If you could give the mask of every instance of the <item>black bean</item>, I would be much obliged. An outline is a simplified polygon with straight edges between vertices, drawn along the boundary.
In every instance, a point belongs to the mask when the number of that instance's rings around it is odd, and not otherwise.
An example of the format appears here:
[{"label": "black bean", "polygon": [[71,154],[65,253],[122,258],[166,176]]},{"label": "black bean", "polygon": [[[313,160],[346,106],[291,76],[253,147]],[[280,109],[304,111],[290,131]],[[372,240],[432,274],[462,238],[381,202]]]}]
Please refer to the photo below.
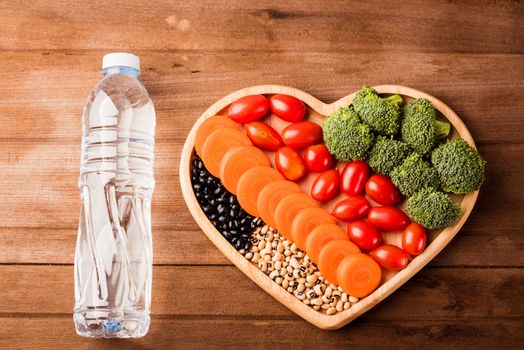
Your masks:
[{"label": "black bean", "polygon": [[248,214],[241,208],[235,195],[227,191],[219,179],[210,174],[199,156],[195,152],[195,157],[192,161],[193,168],[191,172],[192,187],[196,197],[203,211],[214,226],[236,249],[240,249],[249,250],[252,244],[258,240],[252,236],[253,229],[257,227],[259,223],[252,227],[255,218]]},{"label": "black bean", "polygon": [[242,240],[237,240],[235,243],[235,248],[238,250],[240,250],[242,247],[244,243]]}]

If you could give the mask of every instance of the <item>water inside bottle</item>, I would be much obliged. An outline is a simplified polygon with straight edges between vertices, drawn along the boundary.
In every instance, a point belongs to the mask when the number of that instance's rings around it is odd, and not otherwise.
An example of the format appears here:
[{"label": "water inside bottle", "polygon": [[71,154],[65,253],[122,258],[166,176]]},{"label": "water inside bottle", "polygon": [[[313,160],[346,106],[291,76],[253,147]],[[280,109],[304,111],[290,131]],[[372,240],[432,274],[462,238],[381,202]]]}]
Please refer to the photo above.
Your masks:
[{"label": "water inside bottle", "polygon": [[154,188],[153,166],[154,148],[155,110],[147,92],[133,74],[109,74],[95,87],[84,108],[81,167],[79,182],[82,202],[75,260],[75,302],[74,319],[78,335],[94,337],[142,337],[148,330],[150,319],[151,287],[152,277],[151,198]]}]

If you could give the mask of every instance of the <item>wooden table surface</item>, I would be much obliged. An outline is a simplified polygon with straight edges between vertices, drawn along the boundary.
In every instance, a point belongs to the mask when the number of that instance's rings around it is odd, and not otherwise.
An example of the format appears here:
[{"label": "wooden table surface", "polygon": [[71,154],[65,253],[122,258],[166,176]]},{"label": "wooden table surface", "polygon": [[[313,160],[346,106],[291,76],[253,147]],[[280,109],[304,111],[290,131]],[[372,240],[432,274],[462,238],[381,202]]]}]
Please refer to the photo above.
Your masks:
[{"label": "wooden table surface", "polygon": [[[366,1],[361,4],[338,1],[153,1],[95,0],[74,2],[52,0],[2,1],[0,10],[0,349],[53,349],[273,348],[394,348],[515,349],[524,346],[524,192],[522,176],[524,160],[524,4],[519,1],[417,1],[401,2]],[[198,228],[186,208],[178,182],[178,163],[183,142],[194,121],[208,106],[224,95],[247,86],[268,83],[291,85],[330,103],[366,84],[402,84],[428,92],[450,105],[466,123],[488,163],[487,178],[472,216],[452,243],[430,264],[380,305],[339,331],[321,331],[291,313],[246,278],[222,256]],[[136,52],[142,60],[142,80],[154,100],[157,112],[156,187],[153,209],[154,256],[153,319],[148,337],[130,341],[86,340],[75,335],[72,319],[73,289],[73,259],[80,203],[78,181],[82,107],[88,94],[99,79],[102,55],[115,49]]]}]

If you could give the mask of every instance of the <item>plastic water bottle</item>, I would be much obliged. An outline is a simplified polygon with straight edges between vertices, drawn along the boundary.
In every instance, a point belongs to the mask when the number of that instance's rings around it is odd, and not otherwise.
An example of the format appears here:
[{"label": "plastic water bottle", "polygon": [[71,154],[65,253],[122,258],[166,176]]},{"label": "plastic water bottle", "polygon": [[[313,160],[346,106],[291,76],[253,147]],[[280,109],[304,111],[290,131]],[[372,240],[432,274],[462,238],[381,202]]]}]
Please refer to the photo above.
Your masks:
[{"label": "plastic water bottle", "polygon": [[103,78],[92,91],[83,110],[83,123],[81,168],[79,182],[82,201],[75,258],[75,294],[74,321],[78,335],[90,337],[123,338],[144,336],[149,329],[152,279],[151,199],[155,184],[153,175],[155,115],[154,106],[146,90],[138,79],[140,65],[138,56],[126,53],[111,53],[103,57]]}]

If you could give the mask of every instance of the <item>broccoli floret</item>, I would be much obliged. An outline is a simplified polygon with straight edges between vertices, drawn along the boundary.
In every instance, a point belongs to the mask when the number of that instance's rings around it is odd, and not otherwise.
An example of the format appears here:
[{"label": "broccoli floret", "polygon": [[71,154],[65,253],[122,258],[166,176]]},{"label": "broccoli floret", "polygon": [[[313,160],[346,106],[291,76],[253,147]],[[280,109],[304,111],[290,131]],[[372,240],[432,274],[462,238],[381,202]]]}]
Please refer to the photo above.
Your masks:
[{"label": "broccoli floret", "polygon": [[406,158],[402,164],[393,169],[390,175],[392,181],[402,194],[408,197],[421,190],[427,187],[439,188],[440,183],[436,172],[418,153],[413,153]]},{"label": "broccoli floret", "polygon": [[404,112],[401,129],[402,140],[408,144],[418,153],[423,156],[430,152],[436,145],[439,139],[447,136],[450,131],[450,124],[444,121],[436,120],[436,111],[430,101],[424,98],[419,98],[408,103],[404,108]]},{"label": "broccoli floret", "polygon": [[448,195],[428,187],[414,194],[407,202],[406,211],[410,218],[424,227],[428,229],[434,229],[446,227],[454,223],[460,215],[460,208]]},{"label": "broccoli floret", "polygon": [[438,140],[445,138],[448,136],[451,130],[451,126],[449,122],[443,121],[436,119],[435,122],[436,131]]},{"label": "broccoli floret", "polygon": [[431,158],[433,164],[438,174],[443,190],[458,194],[462,194],[478,190],[484,181],[485,160],[472,148],[462,139],[455,139],[441,145],[433,151]]},{"label": "broccoli floret", "polygon": [[337,160],[342,161],[360,160],[366,158],[368,152],[374,141],[374,136],[369,126],[360,122],[359,117],[351,107],[341,107],[333,114],[324,120],[323,127],[323,135],[324,141],[329,151]]},{"label": "broccoli floret", "polygon": [[365,123],[371,126],[372,130],[383,135],[394,135],[398,133],[400,125],[401,111],[400,105],[403,101],[401,95],[393,95],[385,98],[381,98],[374,89],[368,86],[364,86],[361,90],[357,92],[353,101],[353,106],[355,111],[362,120]]},{"label": "broccoli floret", "polygon": [[371,150],[368,157],[368,163],[373,171],[387,175],[407,157],[411,151],[408,145],[400,141],[398,141],[381,136],[379,136]]}]

